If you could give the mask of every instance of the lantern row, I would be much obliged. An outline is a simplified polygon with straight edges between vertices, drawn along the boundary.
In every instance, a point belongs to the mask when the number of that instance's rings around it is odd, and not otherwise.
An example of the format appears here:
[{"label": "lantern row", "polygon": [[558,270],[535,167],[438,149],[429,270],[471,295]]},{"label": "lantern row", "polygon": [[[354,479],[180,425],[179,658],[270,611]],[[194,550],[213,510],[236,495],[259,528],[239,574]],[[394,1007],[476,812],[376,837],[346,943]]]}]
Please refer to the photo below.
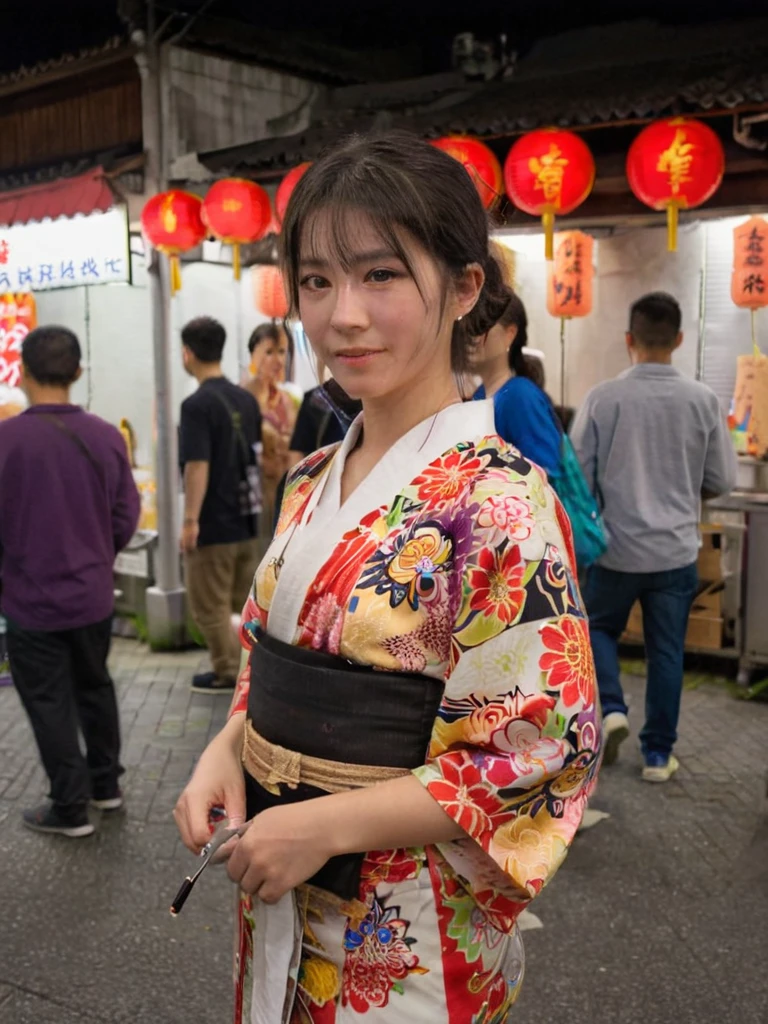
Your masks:
[{"label": "lantern row", "polygon": [[[546,260],[554,260],[554,218],[574,212],[588,197],[595,182],[595,163],[590,149],[577,133],[548,127],[525,134],[512,145],[503,167],[488,146],[473,137],[457,135],[436,140],[432,144],[462,163],[471,178],[486,209],[492,208],[505,191],[516,207],[541,219],[544,227]],[[209,234],[232,246],[235,278],[240,278],[240,245],[256,242],[271,231],[280,231],[291,194],[310,164],[305,162],[288,172],[276,191],[274,219],[267,191],[253,181],[234,178],[221,180],[212,185],[204,199],[182,190],[172,190],[150,198],[142,213],[142,228],[151,245],[170,257],[172,294],[180,287],[179,254],[197,246]],[[632,193],[647,206],[667,213],[669,251],[676,251],[679,209],[692,209],[707,201],[719,187],[726,167],[723,147],[715,132],[702,122],[681,116],[653,122],[641,131],[628,151],[626,170]]]}]

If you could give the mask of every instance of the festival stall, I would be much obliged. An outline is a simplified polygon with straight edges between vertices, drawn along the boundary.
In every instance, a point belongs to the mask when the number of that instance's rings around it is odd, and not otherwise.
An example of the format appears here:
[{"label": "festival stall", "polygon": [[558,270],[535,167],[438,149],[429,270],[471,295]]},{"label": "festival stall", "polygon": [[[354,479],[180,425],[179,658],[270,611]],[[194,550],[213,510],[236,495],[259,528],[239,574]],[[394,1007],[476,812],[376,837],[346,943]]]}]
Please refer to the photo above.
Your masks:
[{"label": "festival stall", "polygon": [[[564,405],[578,406],[590,388],[628,368],[624,337],[629,304],[653,289],[673,292],[682,305],[686,340],[674,359],[681,371],[709,383],[730,413],[730,425],[739,460],[739,482],[732,496],[707,503],[702,510],[699,592],[694,603],[686,643],[689,651],[712,653],[739,660],[741,681],[748,681],[754,668],[768,665],[768,588],[768,367],[768,327],[758,311],[768,304],[768,224],[760,217],[680,217],[681,211],[695,210],[717,193],[726,163],[720,139],[707,124],[678,116],[657,121],[639,130],[627,153],[626,174],[632,192],[647,208],[666,213],[666,231],[654,226],[584,225],[584,230],[570,230],[595,181],[595,165],[584,139],[564,130],[539,130],[525,134],[511,147],[502,171],[507,195],[518,209],[542,218],[543,235],[500,228],[494,237],[511,255],[515,284],[528,309],[530,339],[546,354],[547,389]],[[454,137],[445,148],[463,162],[483,197],[495,186],[493,166],[476,139],[470,148]],[[639,607],[633,611],[626,639],[642,640],[642,619]],[[555,233],[555,219],[569,214],[569,230]]]}]

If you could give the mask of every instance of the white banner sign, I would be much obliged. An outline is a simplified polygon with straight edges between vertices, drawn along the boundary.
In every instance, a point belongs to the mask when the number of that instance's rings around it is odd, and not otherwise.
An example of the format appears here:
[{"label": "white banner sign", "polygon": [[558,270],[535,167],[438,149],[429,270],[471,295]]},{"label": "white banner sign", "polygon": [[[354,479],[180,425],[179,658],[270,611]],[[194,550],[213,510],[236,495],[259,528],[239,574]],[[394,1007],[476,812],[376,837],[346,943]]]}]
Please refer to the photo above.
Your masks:
[{"label": "white banner sign", "polygon": [[0,228],[0,293],[8,291],[39,291],[59,288],[120,282],[127,282],[130,278],[129,239],[127,214],[124,207],[117,207],[105,212]]}]

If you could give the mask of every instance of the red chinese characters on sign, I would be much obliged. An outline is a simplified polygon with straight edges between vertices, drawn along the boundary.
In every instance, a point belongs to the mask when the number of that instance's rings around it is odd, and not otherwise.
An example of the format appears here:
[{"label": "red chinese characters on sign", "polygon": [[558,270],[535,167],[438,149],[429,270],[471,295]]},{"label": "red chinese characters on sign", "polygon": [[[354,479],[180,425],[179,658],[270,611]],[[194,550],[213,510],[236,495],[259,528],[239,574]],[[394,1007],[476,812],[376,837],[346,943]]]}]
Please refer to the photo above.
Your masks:
[{"label": "red chinese characters on sign", "polygon": [[35,300],[31,293],[0,293],[0,383],[12,387],[17,387],[20,381],[21,359],[21,349],[24,338],[37,324]]},{"label": "red chinese characters on sign", "polygon": [[753,216],[743,223],[734,228],[734,259],[731,283],[731,298],[737,306],[754,310],[768,305],[768,222],[760,216]]},{"label": "red chinese characters on sign", "polygon": [[554,260],[549,265],[547,296],[547,309],[551,315],[560,318],[587,316],[592,311],[593,247],[593,240],[591,236],[579,231],[569,231],[555,234]]},{"label": "red chinese characters on sign", "polygon": [[0,239],[0,265],[7,265],[10,257],[10,246],[6,239]]}]

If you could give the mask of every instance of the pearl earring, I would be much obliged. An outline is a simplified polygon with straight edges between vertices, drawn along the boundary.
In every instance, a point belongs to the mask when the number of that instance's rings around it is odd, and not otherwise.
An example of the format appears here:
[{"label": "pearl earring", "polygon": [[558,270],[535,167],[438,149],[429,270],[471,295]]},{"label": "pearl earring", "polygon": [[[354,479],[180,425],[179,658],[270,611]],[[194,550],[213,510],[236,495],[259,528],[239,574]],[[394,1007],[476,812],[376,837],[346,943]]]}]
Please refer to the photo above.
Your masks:
[{"label": "pearl earring", "polygon": [[462,320],[463,319],[463,315],[459,315],[456,319],[456,322],[458,322]]}]

